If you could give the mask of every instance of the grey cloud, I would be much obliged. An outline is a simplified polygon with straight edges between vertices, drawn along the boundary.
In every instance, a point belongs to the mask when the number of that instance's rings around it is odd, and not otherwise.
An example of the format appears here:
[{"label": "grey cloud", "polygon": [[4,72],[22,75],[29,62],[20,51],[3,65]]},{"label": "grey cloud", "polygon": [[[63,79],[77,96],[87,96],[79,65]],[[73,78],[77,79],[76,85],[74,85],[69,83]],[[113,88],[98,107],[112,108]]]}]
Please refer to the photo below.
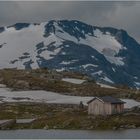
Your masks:
[{"label": "grey cloud", "polygon": [[91,2],[85,1],[57,1],[27,2],[14,1],[12,2],[0,2],[0,24],[1,26],[6,25],[13,24],[17,22],[42,22],[47,21],[53,19],[75,19],[80,20],[93,25],[100,26],[110,26],[124,29],[128,31],[131,35],[140,41],[140,31],[139,27],[140,21],[139,17],[140,13],[140,2],[95,2],[89,1]]}]

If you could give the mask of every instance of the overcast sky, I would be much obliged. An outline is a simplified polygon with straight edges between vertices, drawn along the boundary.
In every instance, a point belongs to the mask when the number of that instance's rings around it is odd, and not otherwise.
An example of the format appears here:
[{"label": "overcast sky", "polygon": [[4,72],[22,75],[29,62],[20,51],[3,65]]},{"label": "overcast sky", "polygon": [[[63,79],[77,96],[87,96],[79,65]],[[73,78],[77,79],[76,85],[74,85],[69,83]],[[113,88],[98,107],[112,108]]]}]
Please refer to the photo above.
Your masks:
[{"label": "overcast sky", "polygon": [[51,2],[47,1],[41,2],[26,2],[28,1],[23,2],[15,1],[11,2],[1,1],[0,4],[0,26],[9,25],[19,22],[40,22],[47,21],[53,19],[73,19],[80,20],[87,23],[98,26],[109,26],[123,29],[127,30],[127,32],[137,40],[140,42],[140,2],[80,2],[68,1],[70,2],[62,1],[64,2],[56,1],[58,2],[53,1]]}]

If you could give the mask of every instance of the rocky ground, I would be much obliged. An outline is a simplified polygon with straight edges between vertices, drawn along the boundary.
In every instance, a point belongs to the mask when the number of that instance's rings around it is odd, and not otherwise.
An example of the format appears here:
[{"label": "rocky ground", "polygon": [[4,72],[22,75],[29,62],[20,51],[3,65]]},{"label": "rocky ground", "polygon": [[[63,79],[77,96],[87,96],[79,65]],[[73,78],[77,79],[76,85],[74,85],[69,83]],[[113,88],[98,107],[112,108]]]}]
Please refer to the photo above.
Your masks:
[{"label": "rocky ground", "polygon": [[[87,108],[81,109],[76,105],[65,105],[37,103],[29,103],[25,102],[25,103],[19,102],[21,103],[1,103],[0,108],[1,111],[0,116],[0,120],[6,119],[37,118],[35,121],[29,124],[15,124],[6,129],[21,129],[25,128],[32,129],[40,129],[38,128],[45,129],[85,129],[89,130],[96,129],[119,129],[136,128],[140,127],[140,112],[139,108],[126,112],[122,114],[109,116],[89,116],[87,112]],[[110,95],[115,97],[124,98],[129,98],[133,99],[140,100],[140,91],[135,89],[131,89],[126,86],[122,85],[115,88],[110,88],[100,87],[100,85],[97,85],[95,81],[91,79],[86,75],[81,74],[77,73],[63,72],[59,72],[51,71],[46,69],[28,70],[5,69],[0,71],[0,84],[5,84],[9,88],[13,90],[19,90],[23,91],[28,90],[43,90],[57,92],[63,94],[73,95],[78,96],[99,96]],[[65,77],[71,78],[75,78],[84,80],[86,81],[80,84],[76,84],[68,82],[62,80],[62,78],[67,78]]]},{"label": "rocky ground", "polygon": [[[78,96],[103,96],[107,95],[116,97],[121,98],[127,98],[134,99],[138,101],[140,100],[140,91],[135,89],[132,89],[124,85],[113,85],[117,87],[116,88],[112,88],[102,87],[96,83],[93,79],[91,79],[86,75],[81,74],[77,73],[67,72],[59,72],[53,71],[46,69],[26,70],[6,69],[2,70],[0,70],[0,84],[4,84],[8,87],[14,90],[43,90],[57,92],[63,94],[73,95]],[[81,84],[76,84],[68,82],[62,80],[62,78],[66,78],[64,77],[75,78],[84,80],[86,81]]]},{"label": "rocky ground", "polygon": [[81,109],[77,106],[69,105],[63,105],[47,104],[27,103],[5,103],[0,106],[1,113],[0,114],[0,119],[10,119],[31,118],[35,118],[37,119],[33,122],[29,124],[16,124],[6,128],[7,129],[76,129],[93,130],[97,129],[101,130],[110,129],[122,129],[139,128],[140,126],[140,119],[139,121],[140,115],[140,110],[136,109],[132,111],[117,115],[107,116],[96,116],[88,115],[87,112],[87,108]]}]

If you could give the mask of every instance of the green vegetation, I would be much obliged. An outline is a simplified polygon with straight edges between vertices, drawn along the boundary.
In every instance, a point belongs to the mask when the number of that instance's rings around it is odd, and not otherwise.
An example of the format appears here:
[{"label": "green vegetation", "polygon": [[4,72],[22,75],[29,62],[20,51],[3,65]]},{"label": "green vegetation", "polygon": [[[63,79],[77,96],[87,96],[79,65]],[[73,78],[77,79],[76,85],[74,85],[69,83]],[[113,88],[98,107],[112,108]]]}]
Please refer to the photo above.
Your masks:
[{"label": "green vegetation", "polygon": [[105,130],[103,129],[118,129],[135,128],[140,127],[140,121],[139,119],[140,115],[140,111],[135,112],[131,112],[118,115],[106,116],[89,116],[87,113],[87,109],[80,109],[77,107],[60,106],[51,104],[47,104],[27,103],[6,103],[1,105],[0,110],[1,108],[0,119],[2,119],[31,118],[37,118],[37,120],[29,124],[16,124],[9,128],[10,129],[38,129],[82,129],[86,130],[99,129]]},{"label": "green vegetation", "polygon": [[[125,113],[119,115],[105,116],[89,116],[87,112],[87,108],[85,109],[80,109],[74,106],[62,105],[31,103],[2,103],[0,107],[1,112],[0,113],[0,119],[7,119],[34,118],[38,118],[30,124],[15,124],[8,129],[23,129],[21,128],[36,129],[40,128],[43,129],[116,129],[135,128],[140,127],[140,110],[136,111]],[[129,98],[133,99],[140,100],[140,90],[131,89],[125,86],[119,86],[115,89],[111,88],[103,88],[96,84],[94,80],[90,79],[87,75],[76,73],[66,72],[61,72],[51,71],[47,69],[25,70],[7,69],[3,69],[5,70],[0,70],[0,84],[4,84],[13,90],[44,90],[56,92],[63,94],[86,96],[101,96],[108,95],[121,98]],[[82,79],[86,80],[86,82],[79,84],[75,84],[63,81],[61,80],[66,77]]]},{"label": "green vegetation", "polygon": [[[135,89],[131,89],[126,86],[123,86],[119,85],[116,89],[110,88],[105,88],[101,87],[95,83],[95,81],[90,79],[87,75],[79,74],[81,73],[67,72],[68,71],[63,72],[59,72],[53,71],[46,69],[26,70],[6,69],[2,70],[0,70],[0,83],[2,84],[6,84],[7,86],[8,87],[14,90],[45,90],[49,91],[58,92],[62,94],[66,94],[79,96],[102,96],[107,95],[116,97],[121,98],[132,98],[137,100],[140,101],[140,91]],[[65,77],[83,79],[84,79],[87,81],[81,84],[75,84],[63,81],[61,79]]]}]

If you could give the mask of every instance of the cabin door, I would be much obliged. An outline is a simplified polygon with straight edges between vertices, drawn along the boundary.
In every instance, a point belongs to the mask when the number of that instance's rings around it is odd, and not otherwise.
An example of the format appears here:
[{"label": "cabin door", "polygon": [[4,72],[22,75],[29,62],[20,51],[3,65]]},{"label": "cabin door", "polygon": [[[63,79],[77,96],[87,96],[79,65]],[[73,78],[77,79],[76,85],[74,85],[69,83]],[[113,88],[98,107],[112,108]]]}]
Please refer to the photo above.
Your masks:
[{"label": "cabin door", "polygon": [[112,114],[116,114],[117,112],[117,104],[113,104],[115,105],[112,105]]},{"label": "cabin door", "polygon": [[99,109],[100,109],[98,104],[95,104],[95,114],[98,115],[99,115],[100,111]]}]

